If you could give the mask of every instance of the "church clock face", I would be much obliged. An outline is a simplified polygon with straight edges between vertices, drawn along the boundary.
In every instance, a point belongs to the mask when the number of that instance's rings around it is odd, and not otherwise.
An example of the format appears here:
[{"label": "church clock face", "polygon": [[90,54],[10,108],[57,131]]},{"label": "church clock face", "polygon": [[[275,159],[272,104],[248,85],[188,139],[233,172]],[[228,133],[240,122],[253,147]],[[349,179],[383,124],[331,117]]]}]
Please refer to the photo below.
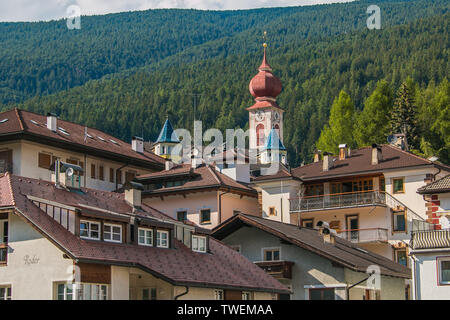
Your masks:
[{"label": "church clock face", "polygon": [[260,110],[256,112],[255,117],[258,122],[260,122],[264,120],[265,116],[264,112]]},{"label": "church clock face", "polygon": [[279,112],[275,111],[273,115],[273,119],[275,122],[279,122],[280,120],[280,116]]}]

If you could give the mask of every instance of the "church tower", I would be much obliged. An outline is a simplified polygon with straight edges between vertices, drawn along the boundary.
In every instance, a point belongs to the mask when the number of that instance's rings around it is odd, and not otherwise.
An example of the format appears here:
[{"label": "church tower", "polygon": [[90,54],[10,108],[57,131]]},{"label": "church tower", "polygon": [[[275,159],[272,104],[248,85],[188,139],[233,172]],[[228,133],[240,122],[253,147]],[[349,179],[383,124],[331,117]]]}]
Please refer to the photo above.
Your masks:
[{"label": "church tower", "polygon": [[250,149],[257,150],[259,154],[264,150],[269,136],[273,128],[276,132],[283,145],[283,116],[284,110],[277,105],[276,99],[282,90],[282,82],[272,73],[272,69],[267,60],[266,52],[267,44],[264,42],[264,56],[261,66],[258,68],[259,72],[250,82],[249,87],[249,91],[255,99],[255,104],[247,109],[249,111]]},{"label": "church tower", "polygon": [[167,118],[159,135],[157,140],[153,146],[153,152],[158,155],[166,159],[176,162],[179,160],[177,156],[176,159],[172,159],[172,151],[173,147],[177,145],[180,141],[179,140],[174,133],[174,130],[168,118]]}]

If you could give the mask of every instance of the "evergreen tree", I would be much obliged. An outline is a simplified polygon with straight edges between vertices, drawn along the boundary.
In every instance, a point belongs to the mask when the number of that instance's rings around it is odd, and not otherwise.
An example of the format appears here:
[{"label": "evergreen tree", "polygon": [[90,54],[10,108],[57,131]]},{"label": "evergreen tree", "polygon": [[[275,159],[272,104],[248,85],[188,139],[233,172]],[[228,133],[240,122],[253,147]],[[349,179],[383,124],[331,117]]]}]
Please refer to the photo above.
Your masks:
[{"label": "evergreen tree", "polygon": [[363,111],[357,115],[354,130],[354,136],[358,147],[362,147],[370,145],[374,143],[385,143],[389,132],[389,112],[393,103],[393,94],[390,85],[384,80],[382,80],[377,83],[377,87],[369,97],[365,100]]},{"label": "evergreen tree", "polygon": [[322,131],[317,144],[317,148],[323,151],[337,153],[339,144],[345,143],[350,147],[354,148],[355,144],[353,135],[354,115],[354,105],[349,95],[345,91],[341,91],[338,98],[335,99],[331,108],[329,121]]},{"label": "evergreen tree", "polygon": [[406,135],[407,141],[410,149],[418,149],[420,139],[418,136],[417,110],[414,104],[414,98],[411,92],[411,85],[406,82],[403,82],[400,87],[391,113],[390,128],[390,134],[403,133]]}]

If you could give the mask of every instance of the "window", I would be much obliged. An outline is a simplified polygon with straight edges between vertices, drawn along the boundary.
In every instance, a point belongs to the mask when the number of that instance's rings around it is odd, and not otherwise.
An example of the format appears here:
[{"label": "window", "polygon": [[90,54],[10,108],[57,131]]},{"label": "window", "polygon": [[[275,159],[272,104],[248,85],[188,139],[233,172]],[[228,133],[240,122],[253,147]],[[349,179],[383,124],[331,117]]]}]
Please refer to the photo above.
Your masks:
[{"label": "window", "polygon": [[194,236],[196,235],[192,236],[192,250],[196,252],[206,252],[206,237],[202,236]]},{"label": "window", "polygon": [[185,211],[178,211],[177,214],[177,220],[179,221],[183,221],[181,222],[187,221],[187,212]]},{"label": "window", "polygon": [[450,284],[450,259],[448,258],[444,258],[446,259],[442,259],[438,260],[439,276],[439,283],[442,284]]},{"label": "window", "polygon": [[276,208],[274,207],[269,207],[269,216],[276,216]]},{"label": "window", "polygon": [[101,165],[99,165],[99,180],[104,181],[104,167]]},{"label": "window", "polygon": [[265,248],[267,249],[263,249],[263,260],[266,261],[279,261],[280,259],[280,248]]},{"label": "window", "polygon": [[38,156],[38,167],[45,169],[49,169],[52,163],[53,162],[58,158],[50,154],[44,153],[39,153]]},{"label": "window", "polygon": [[92,284],[80,283],[82,284],[77,284],[76,289],[76,299],[79,300],[107,300],[108,285],[98,284]]},{"label": "window", "polygon": [[320,289],[310,289],[309,292],[309,300],[335,300],[335,292],[334,288],[322,288]]},{"label": "window", "polygon": [[242,300],[251,300],[251,294],[252,293],[248,292],[243,291],[242,294]]},{"label": "window", "polygon": [[118,225],[106,224],[104,224],[104,231],[103,229],[104,234],[103,236],[105,241],[116,242],[122,242],[122,226]]},{"label": "window", "polygon": [[91,164],[91,177],[92,179],[96,179],[96,166],[95,164]]},{"label": "window", "polygon": [[115,179],[114,174],[114,169],[112,168],[110,168],[109,173],[109,181],[112,183],[114,183]]},{"label": "window", "polygon": [[10,286],[6,287],[0,287],[0,300],[11,300],[12,293],[11,288]]},{"label": "window", "polygon": [[264,145],[264,125],[262,124],[258,124],[256,128],[257,144],[257,146],[260,146]]},{"label": "window", "polygon": [[214,292],[215,300],[223,300],[224,298],[224,294],[223,290],[215,290]]},{"label": "window", "polygon": [[407,266],[408,266],[408,262],[407,253],[406,249],[395,249],[394,252],[394,257],[396,262],[402,265]]},{"label": "window", "polygon": [[74,296],[73,284],[58,284],[57,287],[57,300],[73,300]]},{"label": "window", "polygon": [[406,230],[406,224],[405,213],[404,211],[400,211],[398,212],[393,212],[393,231],[396,232],[405,232]]},{"label": "window", "polygon": [[138,244],[148,246],[153,246],[153,230],[151,229],[139,228],[138,231]]},{"label": "window", "polygon": [[302,227],[310,228],[314,228],[314,224],[313,219],[302,219],[302,222],[301,223]]},{"label": "window", "polygon": [[144,288],[142,292],[142,299],[145,300],[157,300],[157,292],[156,288]]},{"label": "window", "polygon": [[379,180],[379,187],[381,191],[386,191],[385,188],[385,179],[384,177],[380,177]]},{"label": "window", "polygon": [[404,178],[393,178],[393,193],[395,194],[400,193],[404,193]]},{"label": "window", "polygon": [[84,221],[80,221],[80,237],[88,239],[100,240],[100,223],[94,222]]},{"label": "window", "polygon": [[8,243],[8,220],[0,220],[0,243]]},{"label": "window", "polygon": [[122,184],[122,171],[120,170],[116,170],[116,177],[117,175],[116,179],[118,184]]},{"label": "window", "polygon": [[169,239],[169,233],[168,231],[164,231],[158,230],[157,233],[157,247],[168,248],[169,246],[168,237]]},{"label": "window", "polygon": [[200,223],[203,224],[211,223],[210,209],[205,209],[200,211]]},{"label": "window", "polygon": [[324,185],[322,184],[316,184],[314,185],[310,185],[306,186],[305,195],[308,196],[323,195],[324,193]]}]

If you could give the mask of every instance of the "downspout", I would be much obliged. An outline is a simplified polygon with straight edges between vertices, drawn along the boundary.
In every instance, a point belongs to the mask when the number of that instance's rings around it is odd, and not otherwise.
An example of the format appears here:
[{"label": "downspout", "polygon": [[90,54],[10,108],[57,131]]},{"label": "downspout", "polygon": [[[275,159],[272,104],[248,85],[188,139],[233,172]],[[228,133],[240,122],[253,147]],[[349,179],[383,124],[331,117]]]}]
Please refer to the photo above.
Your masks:
[{"label": "downspout", "polygon": [[174,300],[177,300],[181,297],[189,293],[189,287],[187,286],[185,286],[185,290],[186,288],[185,292],[182,293],[174,297]]},{"label": "downspout", "polygon": [[346,300],[350,300],[349,293],[350,293],[350,289],[351,289],[356,286],[368,280],[375,272],[374,270],[371,275],[370,275],[366,278],[352,285],[347,287],[346,290]]},{"label": "downspout", "polygon": [[412,269],[413,274],[413,278],[414,292],[414,299],[412,300],[418,300],[418,295],[417,278],[417,272],[416,267],[417,269],[416,263],[416,259],[414,254],[411,254],[411,257],[413,261],[413,271]]},{"label": "downspout", "polygon": [[84,168],[85,166],[83,174],[84,178],[84,188],[86,188],[87,174],[87,170],[88,166],[87,161],[87,156],[88,155],[84,154]]},{"label": "downspout", "polygon": [[283,182],[281,179],[281,193],[280,204],[281,218],[281,222],[284,222],[283,217]]}]

